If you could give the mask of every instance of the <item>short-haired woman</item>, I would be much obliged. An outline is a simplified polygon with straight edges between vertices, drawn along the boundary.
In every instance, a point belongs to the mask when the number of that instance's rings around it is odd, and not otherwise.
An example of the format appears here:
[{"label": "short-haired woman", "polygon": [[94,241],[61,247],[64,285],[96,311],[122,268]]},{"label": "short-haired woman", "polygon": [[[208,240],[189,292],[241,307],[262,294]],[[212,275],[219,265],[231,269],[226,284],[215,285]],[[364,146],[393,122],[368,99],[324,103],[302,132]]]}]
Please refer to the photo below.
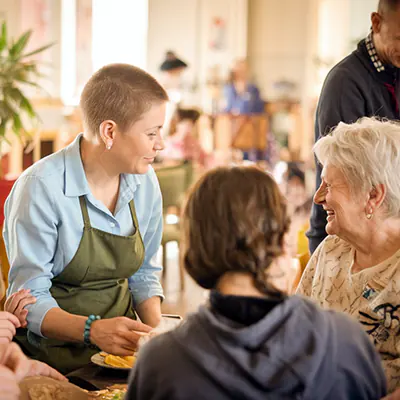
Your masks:
[{"label": "short-haired woman", "polygon": [[[114,354],[129,355],[135,350],[141,332],[149,332],[161,319],[160,303],[163,293],[157,274],[162,268],[151,260],[159,248],[162,234],[162,202],[158,181],[151,165],[159,150],[164,149],[160,131],[164,122],[167,94],[157,81],[143,70],[126,64],[112,64],[102,68],[91,77],[82,93],[80,104],[83,113],[84,129],[68,147],[36,163],[22,174],[15,184],[5,205],[4,239],[11,267],[9,297],[21,289],[29,289],[36,302],[28,306],[27,331],[21,332],[15,337],[26,353],[47,363],[65,373],[87,364],[92,354],[100,349]],[[16,294],[8,304],[12,311],[19,308]],[[143,323],[136,321],[136,312]]]}]

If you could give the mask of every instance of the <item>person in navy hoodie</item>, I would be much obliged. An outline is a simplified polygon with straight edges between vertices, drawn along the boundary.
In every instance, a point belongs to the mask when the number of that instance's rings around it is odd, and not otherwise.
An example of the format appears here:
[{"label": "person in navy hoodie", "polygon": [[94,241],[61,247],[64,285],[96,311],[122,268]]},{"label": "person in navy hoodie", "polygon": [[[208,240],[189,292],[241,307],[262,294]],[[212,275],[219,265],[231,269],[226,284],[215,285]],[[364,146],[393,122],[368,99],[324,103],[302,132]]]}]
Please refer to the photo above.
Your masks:
[{"label": "person in navy hoodie", "polygon": [[203,176],[192,189],[184,209],[182,224],[183,232],[182,261],[187,272],[202,288],[211,289],[209,303],[190,316],[177,329],[153,338],[140,349],[136,364],[130,376],[126,400],[235,399],[260,399],[377,400],[386,395],[386,381],[379,356],[369,338],[356,321],[341,313],[323,310],[306,298],[291,295],[294,277],[290,259],[285,250],[285,238],[290,224],[285,201],[272,177],[256,167],[225,167],[212,170]]}]

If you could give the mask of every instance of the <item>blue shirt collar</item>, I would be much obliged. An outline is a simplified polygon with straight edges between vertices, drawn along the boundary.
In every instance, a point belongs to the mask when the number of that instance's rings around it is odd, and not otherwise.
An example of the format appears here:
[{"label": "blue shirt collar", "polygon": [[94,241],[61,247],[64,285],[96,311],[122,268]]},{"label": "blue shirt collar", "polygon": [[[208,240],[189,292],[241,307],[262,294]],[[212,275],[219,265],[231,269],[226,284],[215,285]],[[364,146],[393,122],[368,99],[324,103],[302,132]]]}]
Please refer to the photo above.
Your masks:
[{"label": "blue shirt collar", "polygon": [[80,133],[75,139],[65,150],[65,195],[68,197],[77,197],[89,194],[90,190],[86,177],[80,153],[80,141],[82,137],[82,133]]},{"label": "blue shirt collar", "polygon": [[[65,195],[68,197],[77,197],[90,194],[90,189],[88,184],[81,157],[80,150],[80,141],[83,135],[81,132],[70,145],[65,150]],[[142,175],[127,174],[123,174],[121,181],[120,190],[121,193],[125,193],[130,192],[132,199],[134,193],[139,185],[141,184]]]}]

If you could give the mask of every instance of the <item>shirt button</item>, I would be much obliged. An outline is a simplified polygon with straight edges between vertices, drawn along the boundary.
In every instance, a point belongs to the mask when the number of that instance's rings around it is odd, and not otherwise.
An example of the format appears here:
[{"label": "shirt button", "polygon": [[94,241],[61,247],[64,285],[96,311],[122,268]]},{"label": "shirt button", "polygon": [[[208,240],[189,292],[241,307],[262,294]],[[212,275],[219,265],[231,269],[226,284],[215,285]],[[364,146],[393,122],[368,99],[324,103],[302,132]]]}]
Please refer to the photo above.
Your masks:
[{"label": "shirt button", "polygon": [[110,222],[110,225],[113,229],[115,227],[115,223],[114,222]]}]

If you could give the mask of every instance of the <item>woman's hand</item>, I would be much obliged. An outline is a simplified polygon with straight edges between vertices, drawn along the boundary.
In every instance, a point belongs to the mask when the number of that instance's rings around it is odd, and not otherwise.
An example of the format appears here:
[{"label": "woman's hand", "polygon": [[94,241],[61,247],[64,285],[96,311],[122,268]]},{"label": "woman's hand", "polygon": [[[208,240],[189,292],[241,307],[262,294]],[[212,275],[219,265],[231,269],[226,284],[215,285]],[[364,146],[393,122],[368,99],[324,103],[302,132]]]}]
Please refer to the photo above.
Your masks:
[{"label": "woman's hand", "polygon": [[17,382],[19,382],[24,378],[34,376],[44,376],[63,381],[68,379],[46,364],[35,360],[28,359],[16,343],[6,344],[0,345],[0,366],[5,367],[12,372]]},{"label": "woman's hand", "polygon": [[16,329],[20,327],[21,326],[20,322],[16,316],[8,312],[0,312],[0,344],[10,343],[12,340],[16,333]]},{"label": "woman's hand", "polygon": [[147,334],[151,331],[152,327],[126,317],[117,317],[115,318],[94,321],[91,326],[90,337],[91,342],[98,346],[102,350],[111,354],[120,356],[131,355],[138,347],[138,341],[142,336]]},{"label": "woman's hand", "polygon": [[25,307],[30,304],[36,303],[36,298],[30,294],[30,289],[22,289],[8,297],[6,301],[4,306],[5,310],[16,316],[20,320],[21,327],[26,328],[27,324],[26,318],[28,314],[28,309],[27,311]]},{"label": "woman's hand", "polygon": [[17,381],[18,382],[26,376],[27,376],[30,370],[29,360],[28,359],[17,344],[12,342],[12,343],[0,345],[0,366],[3,366],[9,369],[14,375]]},{"label": "woman's hand", "polygon": [[20,394],[19,383],[15,376],[13,372],[6,367],[0,365],[0,398],[6,400],[17,400],[20,398]]},{"label": "woman's hand", "polygon": [[28,359],[30,368],[28,374],[24,377],[41,376],[48,377],[56,380],[63,381],[68,381],[68,379],[63,375],[59,373],[59,372],[48,365],[42,362],[35,360],[29,360]]}]

